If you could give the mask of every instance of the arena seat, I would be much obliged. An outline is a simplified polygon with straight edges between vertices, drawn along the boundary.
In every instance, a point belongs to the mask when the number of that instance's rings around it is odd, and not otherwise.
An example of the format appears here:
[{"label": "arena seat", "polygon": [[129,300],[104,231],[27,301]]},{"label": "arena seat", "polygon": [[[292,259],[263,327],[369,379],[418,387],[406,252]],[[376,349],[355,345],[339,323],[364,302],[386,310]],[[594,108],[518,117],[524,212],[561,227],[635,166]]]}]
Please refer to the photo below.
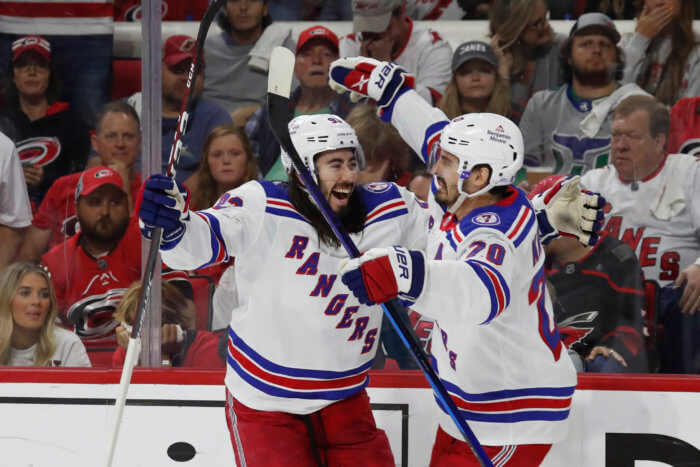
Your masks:
[{"label": "arena seat", "polygon": [[215,289],[215,281],[211,276],[199,274],[189,274],[190,283],[192,284],[195,308],[195,321],[196,329],[210,331],[212,322],[213,312],[213,296]]},{"label": "arena seat", "polygon": [[129,96],[141,90],[141,59],[113,59],[113,76],[110,94],[110,101],[119,100]]}]

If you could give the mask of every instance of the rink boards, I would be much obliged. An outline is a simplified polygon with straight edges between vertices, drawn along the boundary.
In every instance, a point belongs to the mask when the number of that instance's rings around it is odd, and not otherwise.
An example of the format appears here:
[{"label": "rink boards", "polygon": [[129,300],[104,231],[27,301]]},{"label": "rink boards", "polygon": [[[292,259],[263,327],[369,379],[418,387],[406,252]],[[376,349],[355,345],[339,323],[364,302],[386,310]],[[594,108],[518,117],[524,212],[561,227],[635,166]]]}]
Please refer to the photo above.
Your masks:
[{"label": "rink boards", "polygon": [[[630,376],[605,375],[596,376],[582,375],[573,402],[568,439],[553,448],[543,465],[553,467],[613,466],[626,465],[638,467],[673,465],[700,465],[700,377],[648,375]],[[116,371],[3,369],[0,379],[0,449],[3,467],[93,467],[102,464],[120,373]],[[135,370],[122,422],[114,463],[115,467],[203,466],[235,466],[225,421],[223,372],[156,370]],[[369,393],[378,425],[387,432],[398,465],[427,466],[435,428],[432,392],[420,372],[372,372]]]}]

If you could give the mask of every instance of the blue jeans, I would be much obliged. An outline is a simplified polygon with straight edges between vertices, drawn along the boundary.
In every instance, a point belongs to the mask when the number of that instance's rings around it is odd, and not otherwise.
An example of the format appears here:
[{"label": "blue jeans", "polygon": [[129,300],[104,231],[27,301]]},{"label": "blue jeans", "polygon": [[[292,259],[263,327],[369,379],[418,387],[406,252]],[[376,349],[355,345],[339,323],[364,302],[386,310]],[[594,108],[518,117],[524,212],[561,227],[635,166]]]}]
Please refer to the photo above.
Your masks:
[{"label": "blue jeans", "polygon": [[[62,100],[69,102],[86,125],[94,129],[97,115],[104,104],[108,102],[110,94],[112,74],[113,35],[66,36],[58,35],[46,35],[45,38],[50,42],[52,49],[52,62],[60,78],[62,93]],[[22,36],[18,35],[0,33],[0,71],[3,76],[8,76],[11,54],[11,48],[12,42]]]},{"label": "blue jeans", "polygon": [[660,373],[700,373],[700,317],[698,313],[691,315],[682,313],[679,304],[684,288],[673,289],[672,284],[660,289],[659,309],[657,313],[658,322],[664,325],[663,338],[659,345]]}]

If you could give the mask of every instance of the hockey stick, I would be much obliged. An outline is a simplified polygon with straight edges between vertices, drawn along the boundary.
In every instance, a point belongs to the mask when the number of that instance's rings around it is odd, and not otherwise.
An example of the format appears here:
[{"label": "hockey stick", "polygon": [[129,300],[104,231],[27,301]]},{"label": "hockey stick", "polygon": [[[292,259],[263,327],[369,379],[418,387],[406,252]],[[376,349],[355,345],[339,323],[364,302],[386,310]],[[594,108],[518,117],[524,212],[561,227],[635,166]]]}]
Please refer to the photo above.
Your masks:
[{"label": "hockey stick", "polygon": [[[108,440],[108,444],[103,463],[104,467],[111,467],[115,450],[130,381],[141,350],[140,332],[144,317],[145,310],[149,303],[155,269],[158,259],[159,247],[161,243],[163,230],[160,226],[153,231],[147,257],[137,311],[130,336],[120,380],[120,384],[115,402],[115,409]],[[210,26],[219,10],[226,0],[216,0],[207,7],[199,26],[197,38],[197,48],[189,70],[177,125],[170,153],[166,173],[167,177],[174,177],[182,146],[182,138],[186,132],[189,112],[194,95],[190,91],[201,69],[204,43]]]},{"label": "hockey stick", "polygon": [[[271,55],[268,82],[267,102],[270,127],[280,145],[290,156],[295,169],[319,209],[350,257],[355,259],[361,255],[359,251],[335,214],[299,156],[292,142],[288,129],[289,99],[295,57],[292,52],[283,47],[275,47]],[[397,299],[393,299],[381,305],[386,315],[424,373],[441,403],[460,430],[465,440],[482,466],[494,466],[464,419],[458,415],[459,411],[432,367],[424,351],[411,335],[410,331],[400,317],[406,311]]]}]

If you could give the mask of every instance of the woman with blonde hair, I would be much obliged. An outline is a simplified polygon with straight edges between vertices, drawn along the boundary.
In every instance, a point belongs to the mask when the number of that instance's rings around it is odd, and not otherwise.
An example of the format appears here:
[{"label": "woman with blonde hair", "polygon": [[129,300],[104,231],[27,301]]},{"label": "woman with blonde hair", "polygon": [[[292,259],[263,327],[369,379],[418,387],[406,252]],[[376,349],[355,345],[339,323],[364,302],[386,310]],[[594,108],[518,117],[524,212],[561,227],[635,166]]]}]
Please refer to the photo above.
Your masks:
[{"label": "woman with blonde hair", "polygon": [[193,210],[202,210],[213,206],[224,193],[243,184],[248,181],[257,179],[258,173],[257,162],[248,139],[243,129],[230,124],[215,127],[208,135],[204,142],[202,156],[198,170],[185,182],[192,194],[190,205]]},{"label": "woman with blonde hair", "polygon": [[[499,61],[490,45],[480,41],[470,41],[460,45],[455,51],[452,62],[452,77],[438,106],[446,115],[450,119],[472,112],[486,112],[509,116],[510,112],[510,99],[509,76],[499,74]],[[503,73],[508,73],[508,69],[504,69]]]},{"label": "woman with blonde hair", "polygon": [[625,55],[624,82],[635,82],[643,89],[653,95],[666,106],[671,107],[681,98],[700,96],[700,41],[692,29],[695,7],[690,0],[636,0],[636,6],[639,14],[635,32],[624,37],[620,43]]},{"label": "woman with blonde hair", "polygon": [[[176,286],[168,282],[162,282],[161,351],[163,367],[170,367],[225,368],[225,363],[217,351],[219,339],[211,332],[195,329],[195,322],[194,313],[183,295]],[[116,329],[117,338],[119,346],[115,351],[112,358],[113,367],[119,367],[123,366],[130,334],[138,308],[138,301],[142,286],[140,282],[134,282],[126,291],[114,314],[114,319],[121,323]]]},{"label": "woman with blonde hair", "polygon": [[47,272],[39,266],[31,263],[13,263],[5,269],[0,280],[0,365],[13,366],[41,366],[86,367],[91,366],[84,346],[77,335],[56,325],[58,305],[55,293]]},{"label": "woman with blonde hair", "polygon": [[511,118],[517,123],[521,117],[529,98],[537,91],[550,89],[562,84],[562,80],[558,57],[560,48],[567,36],[554,33],[548,20],[548,8],[544,0],[495,0],[490,11],[489,27],[492,38],[491,45],[502,66],[502,76],[510,78]]}]

